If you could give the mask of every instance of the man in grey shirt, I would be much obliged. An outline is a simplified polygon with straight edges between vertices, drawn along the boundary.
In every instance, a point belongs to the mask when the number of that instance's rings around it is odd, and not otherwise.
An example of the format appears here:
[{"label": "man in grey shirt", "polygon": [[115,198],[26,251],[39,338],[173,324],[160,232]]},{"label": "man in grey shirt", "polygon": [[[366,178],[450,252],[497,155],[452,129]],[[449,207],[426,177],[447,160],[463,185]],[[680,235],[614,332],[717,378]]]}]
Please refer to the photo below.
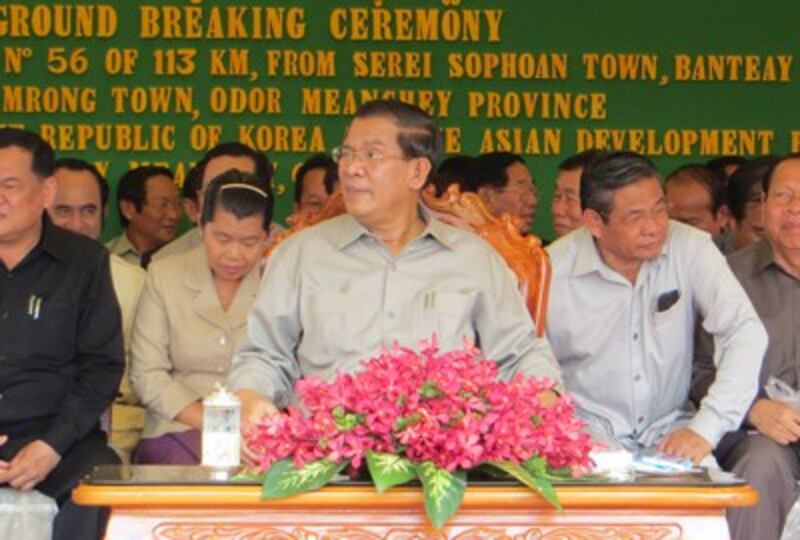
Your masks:
[{"label": "man in grey shirt", "polygon": [[437,221],[420,203],[420,195],[441,150],[441,133],[431,118],[417,107],[396,101],[373,101],[362,106],[347,130],[343,146],[334,151],[347,213],[295,234],[283,242],[270,257],[249,323],[245,342],[234,358],[230,381],[243,403],[244,428],[292,400],[292,385],[301,377],[314,373],[330,381],[339,372],[358,370],[361,361],[396,343],[413,348],[435,333],[443,351],[462,346],[465,336],[479,344],[485,356],[496,360],[504,377],[518,372],[548,378],[560,385],[559,371],[546,340],[535,335],[534,325],[508,267],[487,243],[477,236]]},{"label": "man in grey shirt", "polygon": [[[766,333],[747,297],[707,233],[668,219],[667,206],[657,170],[647,158],[627,151],[597,155],[582,174],[580,194],[584,225],[547,247],[554,265],[546,332],[562,368],[566,386],[597,436],[633,451],[650,447],[701,463],[726,431],[737,428],[756,390],[758,372],[766,345]],[[692,410],[689,399],[695,320],[700,317],[704,328],[719,340],[718,375],[697,411]]]},{"label": "man in grey shirt", "polygon": [[[798,496],[797,482],[800,478],[800,409],[769,398],[763,389],[770,377],[775,377],[796,389],[800,389],[800,155],[792,155],[780,160],[770,171],[764,181],[764,237],[750,246],[729,256],[728,260],[732,270],[743,286],[767,329],[769,344],[760,374],[758,394],[752,404],[748,400],[749,410],[741,429],[729,433],[721,440],[715,452],[721,466],[744,478],[759,491],[759,502],[756,506],[729,510],[728,515],[732,537],[779,540],[788,513]],[[710,337],[700,335],[698,339],[693,393],[698,400],[707,395],[709,383],[714,377],[713,346]]]}]

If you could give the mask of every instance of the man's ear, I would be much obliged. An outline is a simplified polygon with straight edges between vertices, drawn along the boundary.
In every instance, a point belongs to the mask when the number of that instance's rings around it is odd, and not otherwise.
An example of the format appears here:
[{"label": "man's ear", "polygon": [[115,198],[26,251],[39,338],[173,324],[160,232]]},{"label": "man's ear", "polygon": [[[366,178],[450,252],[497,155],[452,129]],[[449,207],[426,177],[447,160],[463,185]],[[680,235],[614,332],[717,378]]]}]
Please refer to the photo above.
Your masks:
[{"label": "man's ear", "polygon": [[716,220],[719,225],[721,230],[725,231],[730,229],[732,225],[732,216],[729,209],[727,205],[722,205],[717,211],[715,217]]},{"label": "man's ear", "polygon": [[414,190],[421,190],[425,184],[429,174],[431,173],[432,165],[428,159],[421,158],[413,159],[412,174],[409,184],[409,187]]},{"label": "man's ear", "polygon": [[136,213],[136,209],[134,203],[128,200],[120,200],[119,207],[120,205],[120,211],[123,216],[129,221],[131,221]]},{"label": "man's ear", "polygon": [[593,237],[600,238],[603,236],[606,225],[604,219],[599,213],[592,209],[587,209],[583,211],[582,217],[584,226],[589,230]]},{"label": "man's ear", "polygon": [[58,186],[54,176],[50,176],[42,181],[43,196],[44,208],[51,208],[54,202]]}]

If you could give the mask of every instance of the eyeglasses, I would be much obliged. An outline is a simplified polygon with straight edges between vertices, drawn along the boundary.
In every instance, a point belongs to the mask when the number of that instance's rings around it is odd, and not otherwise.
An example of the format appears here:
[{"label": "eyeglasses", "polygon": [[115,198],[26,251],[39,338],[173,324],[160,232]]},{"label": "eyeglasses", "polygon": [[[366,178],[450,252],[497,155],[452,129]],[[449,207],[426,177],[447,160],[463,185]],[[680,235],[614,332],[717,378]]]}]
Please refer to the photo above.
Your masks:
[{"label": "eyeglasses", "polygon": [[526,197],[531,197],[538,200],[538,189],[535,184],[529,183],[524,185],[507,185],[499,190],[501,191],[513,193],[522,198]]},{"label": "eyeglasses", "polygon": [[[632,212],[621,217],[619,221],[625,226],[630,226],[637,227],[643,224],[648,220],[659,221],[667,219],[670,208],[668,203],[664,202],[659,204],[650,211],[638,211]],[[605,219],[609,219],[607,215]]]},{"label": "eyeglasses", "polygon": [[779,191],[770,192],[767,197],[776,204],[780,206],[788,206],[800,201],[800,194],[794,192],[790,190],[777,190]]},{"label": "eyeglasses", "polygon": [[350,163],[360,158],[366,163],[376,163],[388,159],[397,159],[406,160],[411,159],[404,156],[385,155],[383,151],[375,149],[369,149],[360,151],[345,147],[337,147],[332,150],[331,154],[335,163]]}]

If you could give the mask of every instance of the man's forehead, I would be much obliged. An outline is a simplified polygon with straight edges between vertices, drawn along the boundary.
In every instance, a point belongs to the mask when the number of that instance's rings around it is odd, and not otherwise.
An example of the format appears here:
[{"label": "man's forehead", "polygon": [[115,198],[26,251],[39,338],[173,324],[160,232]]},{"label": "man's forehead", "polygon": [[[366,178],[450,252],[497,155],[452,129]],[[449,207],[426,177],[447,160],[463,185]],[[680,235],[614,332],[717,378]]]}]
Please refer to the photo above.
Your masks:
[{"label": "man's forehead", "polygon": [[29,172],[33,173],[32,167],[33,161],[33,154],[24,148],[14,145],[10,145],[5,147],[0,148],[0,170],[5,170],[12,167],[16,167],[21,165],[25,167]]},{"label": "man's forehead", "polygon": [[242,172],[249,173],[255,173],[256,165],[255,161],[251,156],[243,155],[219,155],[208,161],[203,172],[203,180],[204,184],[219,175],[231,169],[236,169]]},{"label": "man's forehead", "polygon": [[396,142],[397,136],[399,129],[395,122],[391,117],[385,116],[373,116],[375,117],[355,118],[350,124],[345,134],[345,143],[356,141],[362,144],[391,144]]},{"label": "man's forehead", "polygon": [[800,158],[792,158],[794,159],[789,159],[779,164],[773,173],[773,176],[770,183],[770,187],[779,183],[789,183],[796,184],[800,183]]},{"label": "man's forehead", "polygon": [[72,197],[79,196],[96,199],[99,201],[101,197],[99,185],[91,172],[86,170],[74,170],[63,167],[60,167],[53,172],[57,183],[56,198],[68,195]]}]

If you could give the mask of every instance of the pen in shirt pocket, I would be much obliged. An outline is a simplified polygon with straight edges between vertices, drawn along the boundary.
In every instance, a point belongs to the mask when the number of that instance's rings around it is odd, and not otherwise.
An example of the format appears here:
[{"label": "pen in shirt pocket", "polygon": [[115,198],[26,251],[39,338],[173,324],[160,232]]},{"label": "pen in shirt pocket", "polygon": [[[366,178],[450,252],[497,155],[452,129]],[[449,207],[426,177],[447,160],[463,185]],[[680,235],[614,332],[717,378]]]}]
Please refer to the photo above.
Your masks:
[{"label": "pen in shirt pocket", "polygon": [[42,299],[41,297],[34,295],[29,296],[28,309],[28,315],[32,317],[34,320],[38,320],[41,311]]}]

